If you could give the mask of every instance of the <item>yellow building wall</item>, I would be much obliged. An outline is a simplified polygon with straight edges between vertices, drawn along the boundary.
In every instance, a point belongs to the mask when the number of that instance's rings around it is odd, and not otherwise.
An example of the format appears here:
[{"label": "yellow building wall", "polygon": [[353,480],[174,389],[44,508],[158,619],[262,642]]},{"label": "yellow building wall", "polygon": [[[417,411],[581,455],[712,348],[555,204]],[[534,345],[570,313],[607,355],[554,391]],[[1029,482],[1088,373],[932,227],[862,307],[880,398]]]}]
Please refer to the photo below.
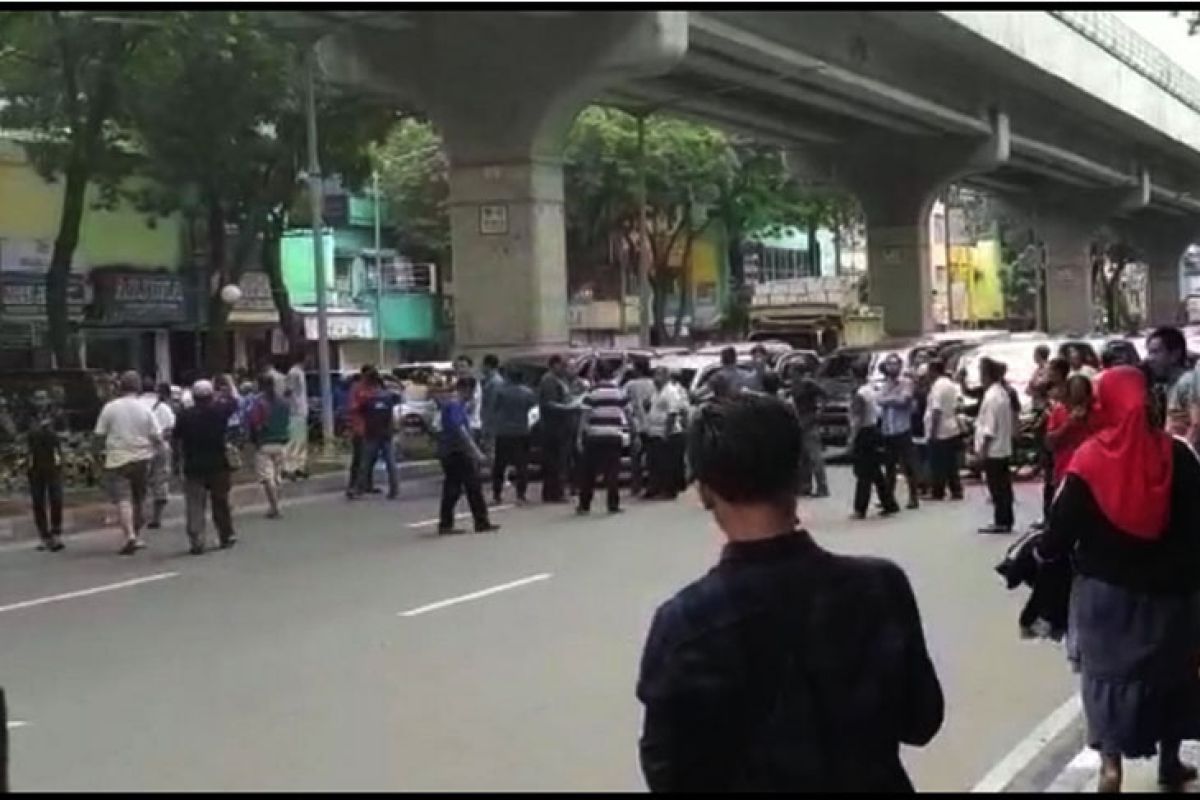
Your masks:
[{"label": "yellow building wall", "polygon": [[[76,256],[77,271],[83,272],[98,266],[123,265],[135,267],[177,269],[183,257],[182,217],[177,214],[155,220],[153,227],[147,224],[148,216],[125,202],[112,211],[97,210],[92,207],[98,196],[97,188],[89,185]],[[42,179],[27,161],[20,146],[4,142],[0,147],[0,239],[37,240],[54,241],[61,213],[63,186],[61,181],[49,183]],[[130,180],[126,184],[131,190],[139,185],[140,181]]]},{"label": "yellow building wall", "polygon": [[970,322],[999,320],[1005,317],[1003,291],[1000,275],[1000,260],[999,243],[994,240],[981,240],[974,246],[950,246],[950,273],[952,281],[952,313],[955,322]]}]

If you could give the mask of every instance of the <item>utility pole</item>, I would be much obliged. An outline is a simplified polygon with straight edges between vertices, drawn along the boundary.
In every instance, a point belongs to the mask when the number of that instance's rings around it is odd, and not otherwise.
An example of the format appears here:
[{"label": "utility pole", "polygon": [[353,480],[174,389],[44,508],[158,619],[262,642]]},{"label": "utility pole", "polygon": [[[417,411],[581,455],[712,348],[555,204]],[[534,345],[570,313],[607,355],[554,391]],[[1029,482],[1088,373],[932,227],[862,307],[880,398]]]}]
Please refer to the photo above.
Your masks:
[{"label": "utility pole", "polygon": [[382,300],[383,286],[381,244],[381,220],[379,178],[377,170],[372,171],[374,218],[374,240],[376,283],[376,320],[378,347],[377,367],[383,370],[385,358],[385,344],[382,320]]},{"label": "utility pole", "polygon": [[311,222],[314,251],[315,284],[317,300],[318,356],[319,382],[321,391],[323,447],[326,452],[331,452],[335,446],[332,389],[328,341],[327,294],[323,241],[324,228],[322,208],[323,201],[318,149],[315,90],[316,52],[315,42],[306,51],[306,101],[309,191],[311,208]]},{"label": "utility pole", "polygon": [[638,251],[639,283],[639,346],[646,347],[650,346],[651,296],[649,277],[649,242],[648,223],[646,212],[645,128],[646,111],[636,115],[637,126],[636,199],[638,207],[639,242]]}]

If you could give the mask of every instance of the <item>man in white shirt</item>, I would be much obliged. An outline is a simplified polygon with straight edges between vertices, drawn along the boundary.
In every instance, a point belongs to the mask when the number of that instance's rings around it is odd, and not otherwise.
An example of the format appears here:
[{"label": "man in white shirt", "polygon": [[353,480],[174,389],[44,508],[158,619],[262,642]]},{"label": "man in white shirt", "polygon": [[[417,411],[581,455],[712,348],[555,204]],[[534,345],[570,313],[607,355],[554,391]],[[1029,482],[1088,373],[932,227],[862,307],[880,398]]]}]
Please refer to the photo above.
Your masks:
[{"label": "man in white shirt", "polygon": [[1011,400],[1001,380],[1003,369],[1000,363],[985,357],[980,360],[979,369],[984,392],[975,427],[975,445],[977,456],[982,464],[988,489],[992,499],[994,516],[993,524],[979,529],[979,533],[1010,533],[1014,525],[1012,480],[1010,466],[1012,452],[1013,416]]},{"label": "man in white shirt", "polygon": [[649,453],[650,443],[647,427],[648,416],[651,402],[657,392],[656,383],[652,378],[649,363],[644,360],[637,360],[633,364],[634,377],[626,383],[624,388],[629,400],[631,431],[630,464],[631,478],[630,482],[632,495],[636,497],[642,494],[647,485],[647,475],[649,468]]},{"label": "man in white shirt", "polygon": [[683,389],[670,380],[669,370],[661,367],[655,370],[652,381],[653,391],[645,417],[645,431],[649,454],[649,478],[646,499],[674,499],[683,487],[685,477],[683,463],[686,433],[687,400]]},{"label": "man in white shirt", "polygon": [[851,398],[849,413],[851,451],[856,482],[853,504],[853,516],[857,519],[864,519],[868,510],[871,492],[874,488],[882,508],[881,516],[891,516],[900,510],[893,493],[884,476],[882,458],[883,441],[879,426],[880,414],[876,393],[869,381],[869,365],[860,361],[852,366],[852,373],[857,387]]},{"label": "man in white shirt", "polygon": [[927,403],[925,425],[929,443],[931,480],[931,500],[944,500],[949,486],[951,500],[962,500],[963,493],[959,471],[959,452],[961,445],[961,432],[957,415],[959,388],[945,373],[945,365],[939,358],[929,362],[928,371],[933,380]]},{"label": "man in white shirt", "polygon": [[141,383],[140,377],[136,371],[126,371],[119,379],[120,397],[108,402],[99,413],[94,432],[104,449],[104,484],[110,499],[116,507],[125,542],[120,554],[129,556],[145,546],[140,537],[142,525],[142,507],[145,497],[150,464],[162,442],[162,436],[156,416],[137,396]]},{"label": "man in white shirt", "polygon": [[147,529],[157,529],[161,527],[162,514],[168,502],[171,470],[171,453],[170,444],[175,423],[175,414],[171,407],[171,386],[167,383],[159,384],[156,389],[153,378],[147,377],[143,380],[143,392],[139,398],[151,411],[158,423],[162,440],[151,461],[148,479],[148,491],[152,504]]},{"label": "man in white shirt", "polygon": [[285,377],[286,398],[290,407],[289,428],[289,440],[284,450],[283,461],[283,475],[294,479],[307,478],[308,434],[308,418],[309,410],[304,356],[297,354],[293,360],[293,364]]}]

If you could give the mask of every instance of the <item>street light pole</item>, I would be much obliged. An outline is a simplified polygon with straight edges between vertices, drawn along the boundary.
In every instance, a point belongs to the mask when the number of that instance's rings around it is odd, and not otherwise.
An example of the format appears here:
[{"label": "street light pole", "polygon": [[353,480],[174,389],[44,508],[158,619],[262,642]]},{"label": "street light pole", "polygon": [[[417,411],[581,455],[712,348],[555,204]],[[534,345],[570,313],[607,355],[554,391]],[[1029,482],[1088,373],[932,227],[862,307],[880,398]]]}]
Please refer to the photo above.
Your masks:
[{"label": "street light pole", "polygon": [[378,347],[377,367],[383,369],[385,356],[385,344],[382,320],[382,296],[383,288],[381,246],[381,220],[379,178],[377,170],[372,171],[374,219],[374,242],[376,281],[376,320]]},{"label": "street light pole", "polygon": [[323,241],[324,227],[322,209],[322,191],[318,149],[315,91],[316,51],[314,42],[306,51],[306,102],[309,192],[311,207],[311,220],[314,254],[315,283],[317,307],[318,347],[318,363],[322,410],[323,447],[328,452],[334,448],[334,425],[330,357],[328,343],[327,293]]},{"label": "street light pole", "polygon": [[645,127],[646,112],[636,115],[637,127],[636,200],[638,207],[639,242],[638,251],[639,287],[639,345],[646,348],[650,345],[650,335],[651,295],[649,277],[649,245],[648,224],[646,212]]}]

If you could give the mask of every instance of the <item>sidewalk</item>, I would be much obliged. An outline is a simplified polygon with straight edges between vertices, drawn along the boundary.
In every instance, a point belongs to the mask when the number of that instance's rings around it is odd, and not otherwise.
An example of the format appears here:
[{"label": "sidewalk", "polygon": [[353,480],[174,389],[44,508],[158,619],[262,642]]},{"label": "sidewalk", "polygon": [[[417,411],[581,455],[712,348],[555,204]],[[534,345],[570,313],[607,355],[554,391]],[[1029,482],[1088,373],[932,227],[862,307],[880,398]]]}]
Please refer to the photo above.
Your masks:
[{"label": "sidewalk", "polygon": [[[79,492],[75,499],[81,501],[73,504],[71,494],[65,498],[63,516],[63,535],[67,536],[117,524],[115,509],[95,492]],[[3,504],[5,510],[0,512],[0,543],[9,543],[36,539],[38,535],[34,524],[27,497],[21,496]],[[303,481],[284,483],[281,496],[284,500],[314,495],[340,492],[345,489],[346,481],[345,467],[320,472]],[[257,482],[248,481],[235,484],[231,491],[230,500],[233,508],[264,502],[263,489]],[[441,474],[437,461],[413,461],[399,463],[400,481],[423,479]],[[182,521],[184,509],[183,495],[173,490],[163,517],[163,524]]]},{"label": "sidewalk", "polygon": [[[1046,793],[1095,793],[1100,758],[1097,753],[1089,749],[1083,749],[1077,755],[1046,789]],[[1158,793],[1162,792],[1157,783],[1157,759],[1125,760],[1122,793]],[[1200,764],[1200,742],[1187,741],[1182,744],[1181,754],[1184,761],[1192,765]],[[1193,782],[1181,793],[1200,793],[1200,782]]]}]

